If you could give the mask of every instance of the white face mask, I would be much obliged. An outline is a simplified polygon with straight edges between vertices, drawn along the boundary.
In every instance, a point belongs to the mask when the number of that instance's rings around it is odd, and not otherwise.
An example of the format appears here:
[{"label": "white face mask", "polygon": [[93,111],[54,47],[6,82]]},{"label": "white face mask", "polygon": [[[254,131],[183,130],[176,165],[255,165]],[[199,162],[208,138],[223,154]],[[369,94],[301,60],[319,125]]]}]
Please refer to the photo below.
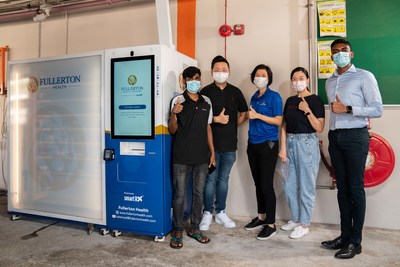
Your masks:
[{"label": "white face mask", "polygon": [[267,87],[268,82],[268,78],[264,77],[255,77],[254,79],[254,83],[258,89],[262,89]]},{"label": "white face mask", "polygon": [[221,84],[225,83],[228,80],[229,74],[228,72],[213,72],[213,79],[214,79],[216,83]]},{"label": "white face mask", "polygon": [[292,88],[298,92],[304,91],[307,87],[307,82],[305,81],[296,81],[292,82]]}]

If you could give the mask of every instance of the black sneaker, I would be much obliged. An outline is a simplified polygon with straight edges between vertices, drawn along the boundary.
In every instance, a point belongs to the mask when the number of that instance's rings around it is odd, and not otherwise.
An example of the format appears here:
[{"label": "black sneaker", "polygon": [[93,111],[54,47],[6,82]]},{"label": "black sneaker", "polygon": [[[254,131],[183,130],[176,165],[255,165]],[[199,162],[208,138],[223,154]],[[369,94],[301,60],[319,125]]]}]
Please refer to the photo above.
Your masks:
[{"label": "black sneaker", "polygon": [[245,225],[244,229],[247,230],[251,230],[249,231],[254,230],[260,228],[267,224],[266,221],[267,220],[261,220],[257,217],[255,218],[251,221],[251,222],[246,225]]},{"label": "black sneaker", "polygon": [[257,236],[256,238],[259,240],[266,240],[275,235],[276,233],[276,228],[275,224],[274,227],[270,227],[269,225],[265,225],[264,227]]}]

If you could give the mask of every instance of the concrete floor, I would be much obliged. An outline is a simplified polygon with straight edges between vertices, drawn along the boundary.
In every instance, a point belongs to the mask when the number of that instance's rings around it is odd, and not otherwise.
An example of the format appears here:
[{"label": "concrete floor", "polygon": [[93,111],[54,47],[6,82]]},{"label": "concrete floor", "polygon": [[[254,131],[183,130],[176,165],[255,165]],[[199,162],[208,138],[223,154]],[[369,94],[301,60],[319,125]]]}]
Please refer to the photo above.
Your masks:
[{"label": "concrete floor", "polygon": [[87,234],[85,225],[28,217],[23,217],[19,220],[11,221],[10,216],[7,212],[7,200],[5,196],[0,196],[0,266],[104,266],[233,266],[368,266],[400,266],[400,231],[371,228],[364,229],[363,252],[351,260],[340,260],[333,257],[335,251],[323,249],[320,245],[321,241],[334,238],[339,234],[337,225],[312,224],[310,235],[298,240],[292,240],[288,238],[289,233],[280,230],[274,237],[265,241],[258,241],[255,237],[257,232],[246,231],[242,228],[251,218],[234,218],[237,224],[235,229],[226,229],[222,226],[213,223],[207,232],[212,242],[206,245],[201,244],[190,238],[186,237],[184,241],[184,246],[180,251],[169,248],[169,235],[164,242],[158,243],[153,241],[153,237],[126,233],[116,238],[109,235],[104,236],[99,234],[97,229],[93,235]]}]

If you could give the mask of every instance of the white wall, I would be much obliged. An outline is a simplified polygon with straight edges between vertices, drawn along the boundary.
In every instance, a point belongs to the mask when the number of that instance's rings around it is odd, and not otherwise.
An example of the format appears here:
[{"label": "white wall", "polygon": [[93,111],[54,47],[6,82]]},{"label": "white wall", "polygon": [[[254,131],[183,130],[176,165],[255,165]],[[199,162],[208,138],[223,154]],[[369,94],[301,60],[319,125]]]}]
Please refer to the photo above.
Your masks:
[{"label": "white wall", "polygon": [[[229,0],[227,10],[227,25],[245,24],[245,34],[241,36],[233,35],[227,38],[226,55],[231,65],[232,73],[229,81],[242,89],[248,101],[256,89],[250,82],[249,75],[253,68],[260,63],[268,64],[274,72],[274,80],[271,88],[280,92],[284,100],[292,93],[289,88],[289,76],[292,69],[298,66],[308,67],[308,25],[307,0]],[[118,47],[158,43],[155,5],[149,1],[123,8],[111,9],[69,15],[67,20],[64,16],[52,18],[42,24],[39,30],[39,25],[30,21],[0,24],[0,46],[9,45],[11,49],[11,59],[19,59],[68,54]],[[225,22],[224,1],[206,0],[197,0],[196,58],[203,73],[202,81],[204,85],[211,82],[210,65],[212,58],[219,54],[224,55],[224,39],[218,35],[218,28]],[[237,161],[232,170],[227,207],[229,214],[244,216],[256,216],[256,202],[253,182],[248,165],[246,153],[248,122],[239,129],[239,144]],[[400,202],[400,194],[398,194],[400,169],[396,166],[390,178],[383,184],[367,189],[367,212],[365,226],[399,229],[400,210],[395,205]],[[397,158],[400,158],[399,136],[400,125],[394,123],[400,115],[400,107],[385,107],[384,116],[379,119],[372,120],[373,131],[384,137],[393,147]],[[335,190],[318,189],[313,222],[339,223],[339,216]],[[277,218],[288,219],[290,214],[285,201],[278,175],[276,180],[277,206]],[[318,180],[318,185],[330,185],[330,177],[322,163]],[[170,0],[173,37],[176,32],[176,1]],[[320,137],[327,148],[327,127]],[[0,188],[4,186],[0,178]]]},{"label": "white wall", "polygon": [[[250,82],[249,75],[252,70],[257,64],[262,63],[269,65],[274,73],[274,80],[271,88],[278,91],[285,100],[291,93],[289,87],[289,78],[291,70],[299,65],[309,68],[308,53],[308,14],[306,6],[307,0],[256,0],[246,1],[245,5],[242,0],[229,0],[227,11],[227,24],[231,26],[235,24],[245,24],[245,34],[241,36],[230,35],[227,39],[226,55],[231,65],[232,74],[229,81],[241,88],[248,102],[256,89]],[[203,72],[202,80],[205,85],[211,81],[210,64],[213,57],[218,54],[224,55],[224,38],[219,35],[218,28],[225,23],[224,8],[224,1],[200,0],[197,3],[197,25],[196,56]],[[248,123],[240,126],[239,137],[238,159],[232,170],[227,205],[228,214],[235,215],[255,216],[257,212],[254,185],[248,164],[246,152]],[[400,183],[399,179],[400,169],[396,166],[390,178],[381,185],[366,189],[367,197],[367,203],[366,226],[400,229],[396,219],[400,219],[400,209],[395,208],[394,204],[400,201],[398,190]],[[386,107],[382,118],[372,120],[372,130],[386,139],[392,145],[398,159],[400,155],[399,139],[398,134],[400,126],[393,123],[400,114],[400,107]],[[336,190],[318,189],[313,222],[330,223],[339,223],[339,215],[336,197]],[[281,186],[281,178],[276,176],[275,186],[277,197],[277,218],[289,219],[290,215]],[[329,186],[331,182],[328,172],[322,163],[317,184]],[[326,149],[328,145],[327,136],[328,126],[320,137]],[[329,120],[329,112],[327,111],[327,121]]]}]

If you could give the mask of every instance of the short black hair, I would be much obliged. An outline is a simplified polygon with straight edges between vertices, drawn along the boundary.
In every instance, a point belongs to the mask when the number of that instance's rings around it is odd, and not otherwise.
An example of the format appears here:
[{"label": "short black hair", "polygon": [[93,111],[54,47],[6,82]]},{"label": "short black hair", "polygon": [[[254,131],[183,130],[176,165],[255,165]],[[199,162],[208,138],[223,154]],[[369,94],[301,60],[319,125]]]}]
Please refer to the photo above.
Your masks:
[{"label": "short black hair", "polygon": [[250,75],[251,75],[251,81],[254,85],[254,80],[257,70],[261,69],[265,69],[267,72],[268,78],[268,82],[267,87],[272,84],[273,78],[273,74],[271,68],[269,66],[262,64],[260,64],[256,66]]},{"label": "short black hair", "polygon": [[301,67],[296,67],[296,68],[292,70],[290,77],[290,79],[292,79],[294,74],[294,73],[299,72],[303,72],[305,74],[306,78],[309,78],[309,74],[307,70],[305,68]]},{"label": "short black hair", "polygon": [[215,57],[214,58],[212,61],[211,65],[211,69],[213,69],[214,65],[217,63],[221,62],[225,62],[228,66],[229,69],[230,67],[229,63],[223,56],[219,55]]},{"label": "short black hair", "polygon": [[200,74],[198,75],[201,76],[201,72],[200,69],[194,66],[190,66],[188,67],[183,71],[182,76],[183,79],[189,78],[193,78],[196,74]]},{"label": "short black hair", "polygon": [[352,48],[350,42],[344,39],[340,39],[342,38],[334,40],[331,44],[331,49],[337,44],[341,44],[339,43],[347,45],[351,48],[349,49],[352,50]]}]

